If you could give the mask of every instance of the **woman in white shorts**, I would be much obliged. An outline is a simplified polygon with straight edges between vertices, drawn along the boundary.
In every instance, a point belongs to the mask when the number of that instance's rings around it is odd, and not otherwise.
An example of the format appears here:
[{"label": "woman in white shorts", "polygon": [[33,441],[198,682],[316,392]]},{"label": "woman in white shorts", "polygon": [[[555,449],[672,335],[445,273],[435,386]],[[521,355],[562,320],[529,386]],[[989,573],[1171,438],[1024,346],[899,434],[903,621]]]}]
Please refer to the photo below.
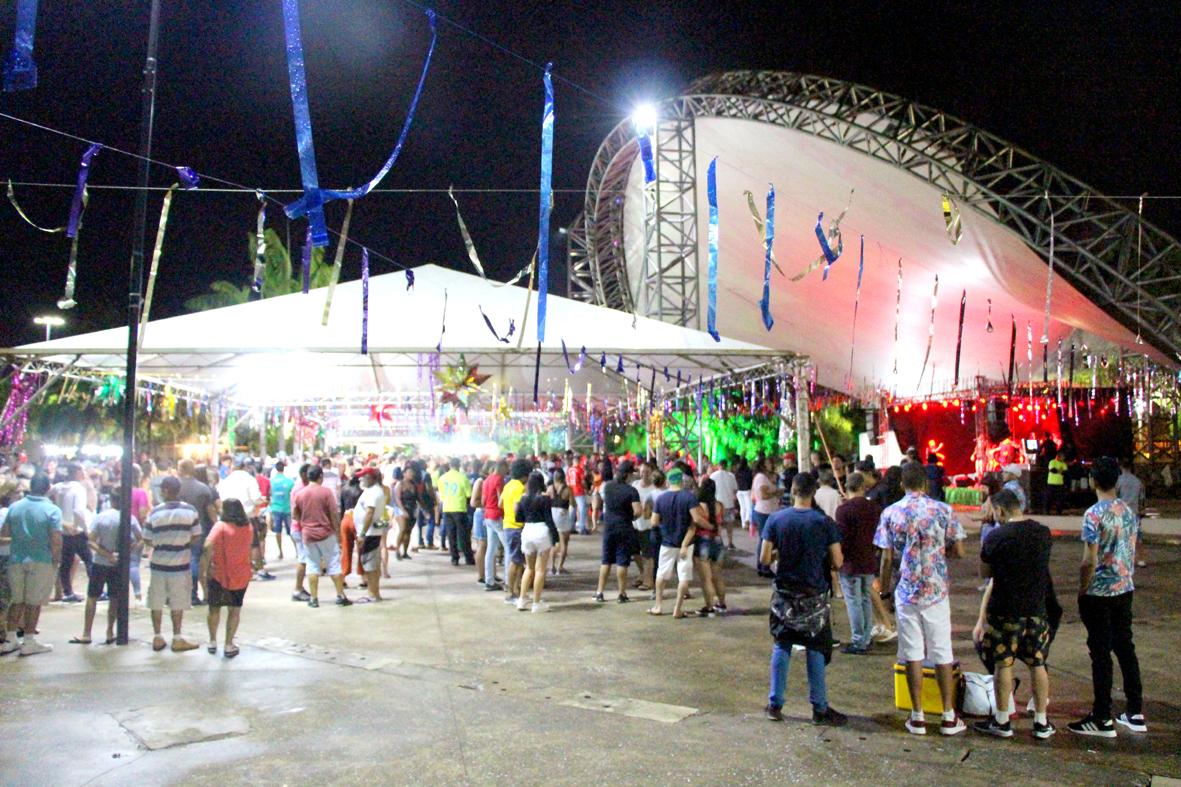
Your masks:
[{"label": "woman in white shorts", "polygon": [[574,499],[572,492],[566,481],[564,472],[554,472],[552,485],[546,491],[552,501],[552,507],[551,512],[553,521],[559,535],[559,542],[553,552],[553,560],[552,573],[555,575],[568,573],[564,567],[568,554],[568,546],[570,537],[575,525],[572,510]]},{"label": "woman in white shorts", "polygon": [[521,547],[527,564],[521,581],[521,590],[517,605],[518,611],[524,611],[528,607],[527,590],[532,586],[532,613],[545,612],[549,607],[541,602],[550,552],[554,542],[550,530],[554,525],[552,515],[552,500],[544,495],[545,481],[541,473],[535,471],[528,478],[525,495],[518,503],[516,509],[516,519],[523,524],[521,536]]}]

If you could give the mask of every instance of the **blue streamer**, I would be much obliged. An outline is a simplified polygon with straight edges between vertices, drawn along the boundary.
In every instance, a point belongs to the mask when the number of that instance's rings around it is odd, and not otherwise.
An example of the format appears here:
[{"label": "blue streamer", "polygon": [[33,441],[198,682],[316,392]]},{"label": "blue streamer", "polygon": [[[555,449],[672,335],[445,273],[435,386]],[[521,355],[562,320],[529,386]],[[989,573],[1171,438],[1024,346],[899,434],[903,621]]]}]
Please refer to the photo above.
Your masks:
[{"label": "blue streamer", "polygon": [[85,205],[84,196],[89,175],[91,162],[95,154],[102,148],[101,144],[95,143],[90,145],[81,158],[77,179],[77,183],[71,206],[66,234],[70,238],[75,238],[78,232],[82,213]]},{"label": "blue streamer", "polygon": [[717,330],[716,322],[717,318],[717,285],[718,265],[719,221],[716,176],[716,169],[717,157],[715,156],[709,164],[707,174],[707,191],[709,210],[708,246],[709,253],[708,286],[707,331],[716,342],[720,342],[720,336]]},{"label": "blue streamer", "polygon": [[37,11],[37,0],[18,0],[14,40],[13,47],[3,65],[3,92],[12,92],[35,88],[38,82],[38,72],[33,56]]},{"label": "blue streamer", "polygon": [[363,247],[361,268],[362,280],[362,320],[361,343],[361,354],[368,354],[368,326],[369,304],[369,253],[367,247]]},{"label": "blue streamer", "polygon": [[[307,87],[303,49],[301,36],[298,0],[283,0],[284,21],[288,70],[295,128],[304,194],[302,216],[305,212],[309,221],[309,230],[312,244],[321,247],[327,246],[329,241],[323,206],[323,198],[318,181]],[[288,208],[289,217],[295,216]]]},{"label": "blue streamer", "polygon": [[587,355],[586,347],[584,345],[581,349],[577,360],[575,364],[571,365],[566,344],[562,339],[561,344],[564,359],[570,374],[576,374],[582,367]]},{"label": "blue streamer", "polygon": [[176,169],[182,190],[193,190],[198,188],[200,180],[199,176],[192,168],[185,166],[178,166]]},{"label": "blue streamer", "polygon": [[508,330],[503,337],[498,334],[490,318],[483,312],[482,307],[478,307],[482,317],[493,336],[500,342],[508,344],[510,337],[514,335],[515,331],[515,320],[510,318]]},{"label": "blue streamer", "polygon": [[311,255],[314,242],[313,231],[309,224],[305,245],[303,249],[301,264],[302,272],[302,294],[308,294],[310,290]]},{"label": "blue streamer", "polygon": [[638,141],[641,159],[644,170],[644,179],[645,185],[655,182],[656,178],[653,150],[650,135],[645,132],[638,135]]},{"label": "blue streamer", "polygon": [[[428,8],[426,12],[431,30],[431,40],[417,86],[395,148],[376,175],[365,184],[354,189],[334,190],[319,190],[315,200],[319,206],[335,200],[358,199],[364,197],[380,184],[393,167],[408,136],[423,89],[437,40],[436,25],[436,13]],[[314,200],[305,187],[305,195],[285,207],[285,211],[289,218],[297,218],[310,213]],[[311,143],[310,120],[308,130],[308,145],[310,150]],[[302,79],[302,49],[300,55],[300,75]],[[314,157],[313,153],[312,165],[314,178]],[[325,243],[315,245],[328,245],[326,236]],[[289,39],[289,62],[291,44]],[[285,0],[285,4],[290,2],[294,0]],[[295,90],[293,81],[293,100]],[[306,110],[306,94],[304,100]]]},{"label": "blue streamer", "polygon": [[415,284],[415,275],[413,271],[409,269],[405,270],[406,283],[406,287],[407,291],[412,290]]},{"label": "blue streamer", "polygon": [[760,306],[763,322],[766,330],[770,331],[775,323],[770,310],[770,275],[773,262],[773,246],[775,226],[775,190],[773,184],[769,187],[766,203],[766,216],[764,230],[765,259],[764,270],[763,291]]},{"label": "blue streamer", "polygon": [[552,205],[552,168],[554,121],[554,103],[551,73],[552,63],[546,63],[543,79],[545,94],[542,122],[542,136],[538,254],[539,265],[538,288],[537,337],[539,342],[543,342],[545,337],[548,279],[550,220]]},{"label": "blue streamer", "polygon": [[616,368],[616,372],[622,376],[625,372],[624,363],[621,354],[618,357]]},{"label": "blue streamer", "polygon": [[850,363],[848,379],[848,387],[850,391],[852,390],[856,329],[859,309],[859,305],[864,267],[864,235],[860,235],[860,255],[855,298],[855,304],[852,325],[852,330],[850,352]]}]

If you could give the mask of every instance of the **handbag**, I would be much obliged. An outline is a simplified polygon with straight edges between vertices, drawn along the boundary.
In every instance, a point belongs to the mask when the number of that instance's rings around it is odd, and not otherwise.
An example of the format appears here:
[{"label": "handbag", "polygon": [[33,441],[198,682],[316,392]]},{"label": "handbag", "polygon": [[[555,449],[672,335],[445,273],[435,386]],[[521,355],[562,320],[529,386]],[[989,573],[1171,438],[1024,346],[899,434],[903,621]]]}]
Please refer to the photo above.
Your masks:
[{"label": "handbag", "polygon": [[772,637],[778,640],[782,635],[790,633],[802,638],[816,638],[830,625],[830,605],[827,593],[815,593],[793,589],[785,589],[777,587],[773,591],[770,608],[770,629]]}]

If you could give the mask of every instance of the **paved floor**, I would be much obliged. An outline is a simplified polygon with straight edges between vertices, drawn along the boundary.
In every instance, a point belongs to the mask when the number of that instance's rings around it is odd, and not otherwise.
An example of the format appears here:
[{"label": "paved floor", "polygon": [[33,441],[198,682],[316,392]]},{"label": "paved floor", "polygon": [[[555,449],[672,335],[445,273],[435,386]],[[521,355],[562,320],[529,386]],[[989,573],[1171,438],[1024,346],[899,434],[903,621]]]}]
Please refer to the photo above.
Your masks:
[{"label": "paved floor", "polygon": [[[1148,694],[1149,735],[1122,734],[1114,741],[1074,738],[1062,727],[1090,703],[1089,665],[1073,600],[1053,651],[1051,716],[1062,731],[1048,742],[1033,741],[1024,718],[1014,739],[999,742],[969,732],[953,739],[907,737],[892,701],[893,648],[881,645],[870,657],[835,656],[828,672],[831,704],[853,717],[843,730],[810,727],[802,663],[791,670],[786,724],[763,720],[767,675],[767,588],[747,564],[753,544],[741,535],[739,561],[727,569],[732,616],[675,621],[645,615],[646,603],[596,605],[590,598],[598,538],[576,538],[573,571],[546,590],[553,607],[547,615],[520,614],[477,586],[472,569],[452,567],[440,553],[422,553],[393,567],[385,604],[313,610],[290,601],[291,561],[273,563],[280,580],[251,585],[243,618],[240,657],[230,661],[198,651],[182,654],[151,652],[146,612],[134,612],[130,647],[66,645],[81,625],[81,607],[53,605],[42,615],[42,639],[57,645],[52,655],[0,661],[0,784],[246,783],[517,784],[712,784],[948,782],[960,784],[1147,784],[1154,777],[1181,776],[1181,682],[1177,681],[1181,619],[1175,597],[1181,575],[1181,548],[1164,545],[1152,549],[1152,566],[1137,573],[1136,638]],[[967,560],[952,567],[955,647],[967,670],[980,670],[969,641],[977,600],[974,541]],[[1070,538],[1055,541],[1054,575],[1065,598],[1071,595],[1080,547]],[[203,637],[203,613],[189,615],[185,631]],[[834,610],[837,636],[847,635],[847,619],[839,601]]]}]

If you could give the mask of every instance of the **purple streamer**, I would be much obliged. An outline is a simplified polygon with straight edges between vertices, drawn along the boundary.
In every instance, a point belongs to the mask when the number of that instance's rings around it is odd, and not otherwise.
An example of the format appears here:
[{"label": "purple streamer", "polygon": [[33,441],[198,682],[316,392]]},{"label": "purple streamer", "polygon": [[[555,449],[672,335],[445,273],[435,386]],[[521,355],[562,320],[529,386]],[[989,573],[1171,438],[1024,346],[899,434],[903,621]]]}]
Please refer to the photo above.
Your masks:
[{"label": "purple streamer", "polygon": [[303,251],[301,263],[302,271],[302,294],[308,294],[310,290],[311,256],[313,244],[313,232],[310,223],[307,232],[305,245]]},{"label": "purple streamer", "polygon": [[509,344],[509,337],[513,336],[516,328],[514,319],[510,318],[508,330],[503,337],[499,335],[487,314],[483,312],[482,307],[478,307],[481,315],[493,336],[500,342]]},{"label": "purple streamer", "polygon": [[77,183],[70,211],[66,234],[70,238],[75,238],[78,232],[83,206],[83,197],[89,175],[91,161],[96,153],[102,148],[102,144],[92,143],[81,157],[80,166],[77,178]]},{"label": "purple streamer", "polygon": [[625,371],[622,355],[619,355],[617,360],[616,371],[618,374],[623,375]]},{"label": "purple streamer", "polygon": [[407,291],[412,290],[415,284],[415,275],[412,269],[405,269],[406,283],[406,287]]},{"label": "purple streamer", "polygon": [[38,81],[38,73],[33,54],[38,0],[17,0],[15,32],[13,47],[3,64],[3,91],[10,92],[35,88]]},{"label": "purple streamer", "polygon": [[185,166],[178,166],[176,169],[182,190],[192,190],[197,189],[200,181],[200,177],[192,168]]},{"label": "purple streamer", "polygon": [[582,347],[576,363],[571,366],[566,343],[561,339],[561,345],[564,358],[570,374],[576,374],[582,367],[587,355],[586,346]]},{"label": "purple streamer", "polygon": [[367,247],[363,247],[361,264],[362,290],[362,318],[361,341],[361,354],[368,354],[368,327],[369,305],[369,253]]}]

